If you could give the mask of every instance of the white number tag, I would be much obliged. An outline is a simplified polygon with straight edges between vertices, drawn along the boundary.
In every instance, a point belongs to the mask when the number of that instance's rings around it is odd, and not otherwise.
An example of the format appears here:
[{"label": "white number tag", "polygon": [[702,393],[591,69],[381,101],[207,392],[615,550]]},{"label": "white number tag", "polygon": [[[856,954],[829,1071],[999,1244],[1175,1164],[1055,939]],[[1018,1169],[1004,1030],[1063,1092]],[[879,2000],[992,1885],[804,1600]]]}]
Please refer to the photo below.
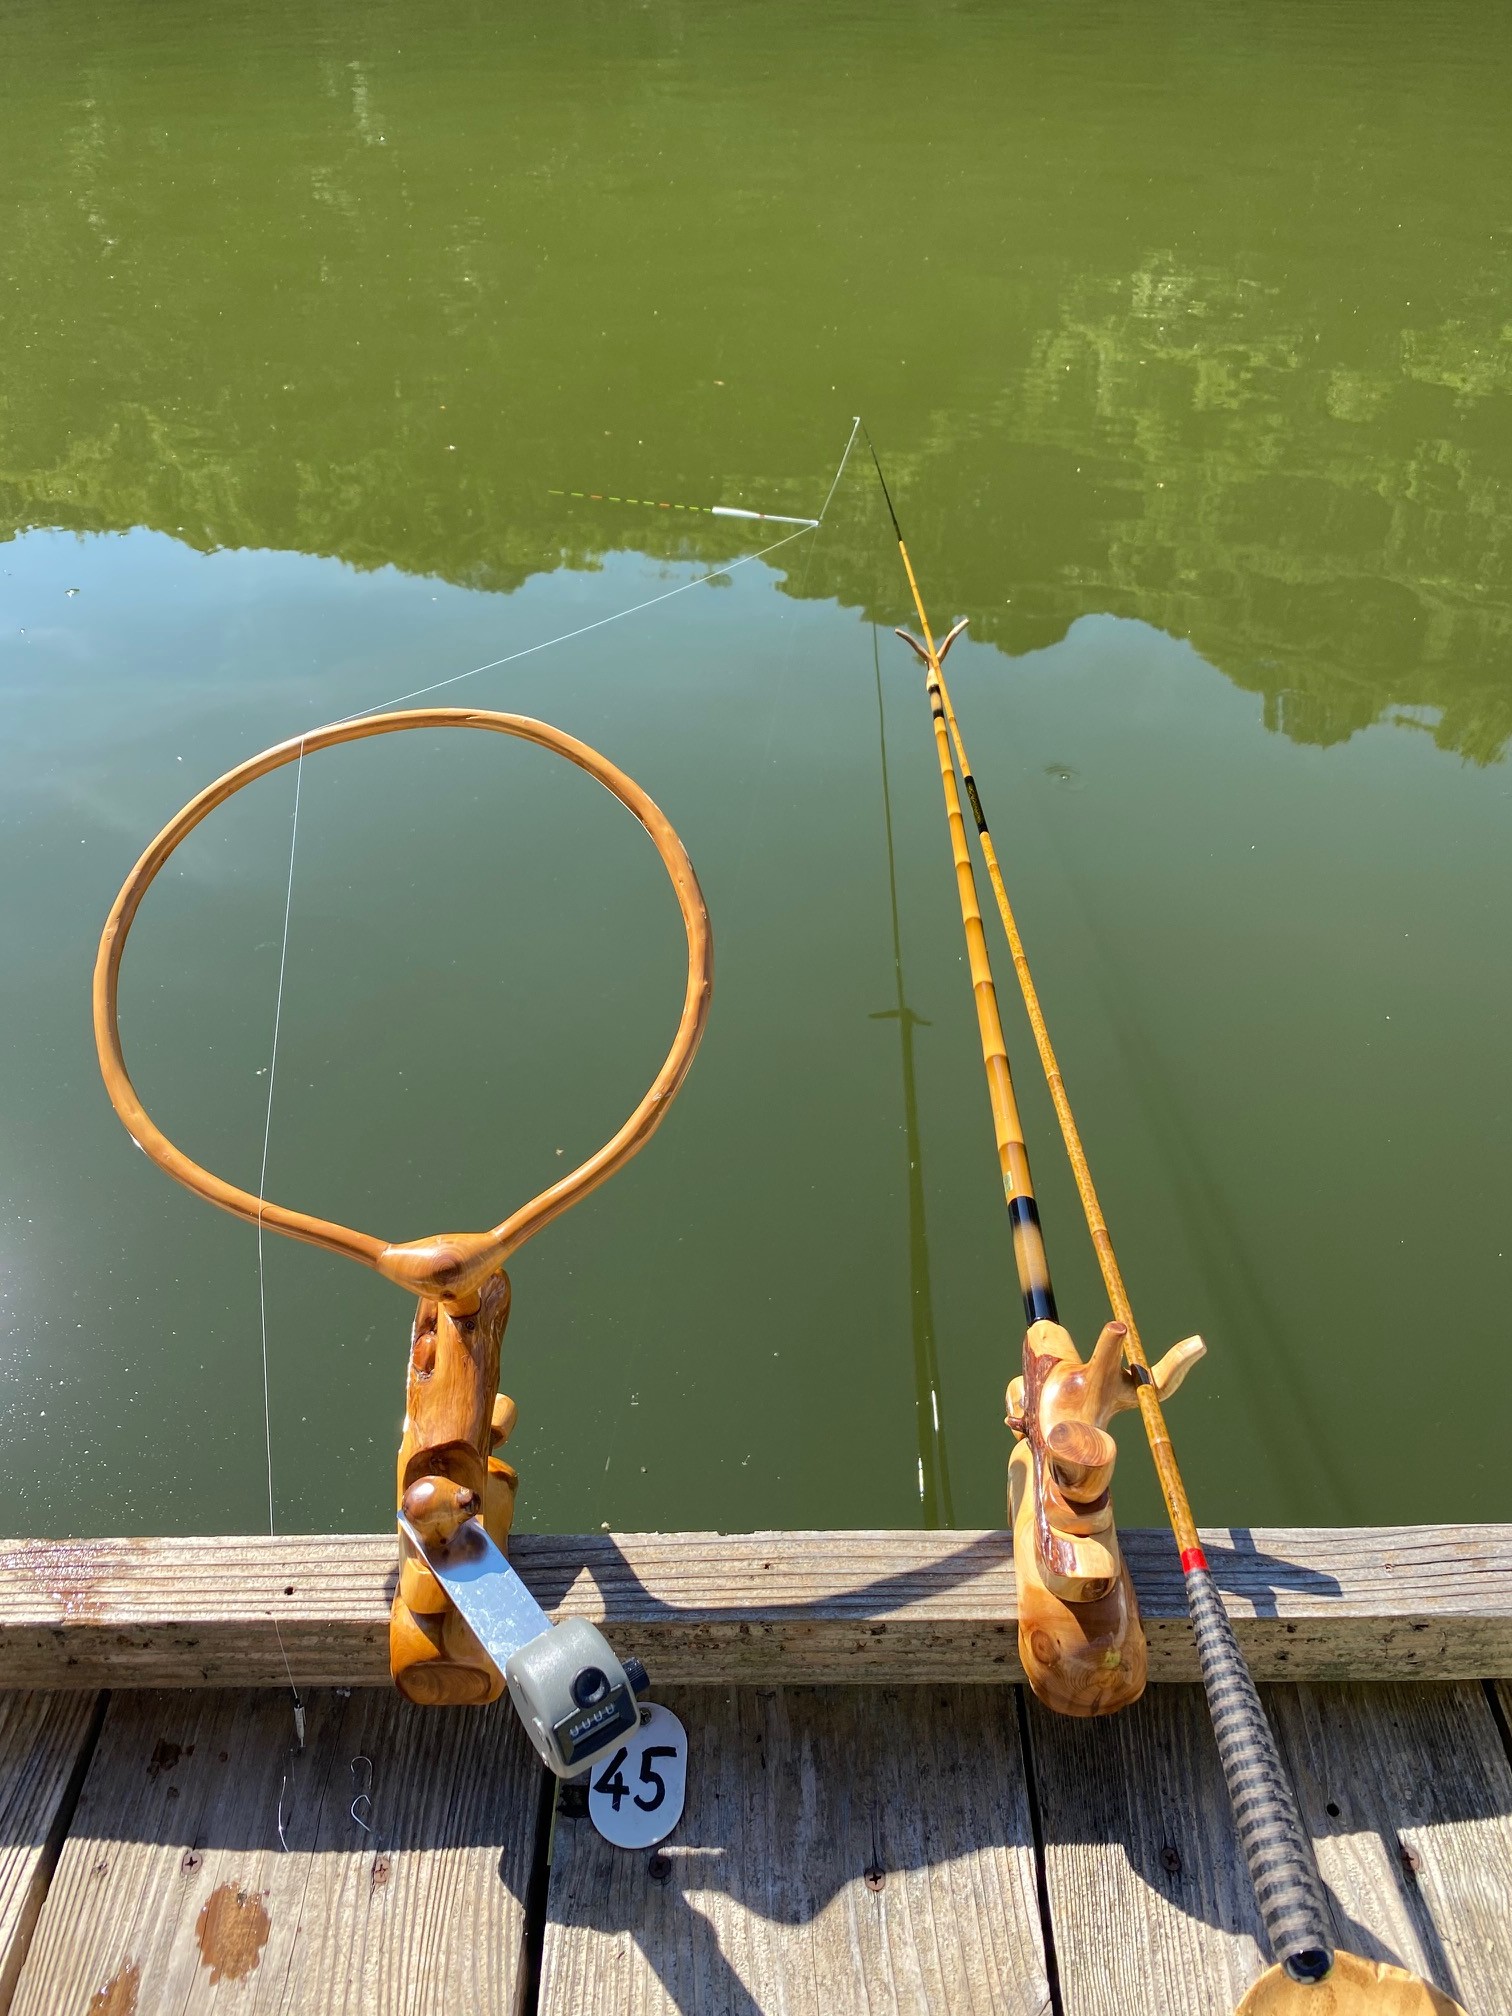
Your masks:
[{"label": "white number tag", "polygon": [[685,1803],[688,1739],[681,1721],[665,1707],[651,1703],[641,1709],[640,1727],[590,1773],[588,1807],[593,1825],[606,1840],[622,1849],[651,1847],[671,1833],[681,1819]]}]

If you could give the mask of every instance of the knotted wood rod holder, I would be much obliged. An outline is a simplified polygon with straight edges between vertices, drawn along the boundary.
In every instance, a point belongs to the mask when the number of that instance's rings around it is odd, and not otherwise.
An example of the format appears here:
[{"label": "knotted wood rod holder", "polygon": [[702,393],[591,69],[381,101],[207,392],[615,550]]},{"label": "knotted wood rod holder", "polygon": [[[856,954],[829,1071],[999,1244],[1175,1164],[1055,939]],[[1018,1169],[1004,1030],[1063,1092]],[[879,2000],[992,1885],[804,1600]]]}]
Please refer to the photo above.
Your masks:
[{"label": "knotted wood rod holder", "polygon": [[[1147,1649],[1132,1583],[1118,1543],[1110,1492],[1118,1448],[1106,1425],[1115,1413],[1138,1406],[1135,1374],[1120,1361],[1125,1329],[1118,1322],[1105,1325],[1089,1361],[1083,1362],[1067,1330],[1043,1320],[1030,1326],[1023,1343],[1024,1372],[1007,1387],[1007,1423],[1017,1439],[1009,1465],[1009,1521],[1013,1531],[1020,1659],[1035,1694],[1055,1712],[1084,1717],[1111,1713],[1139,1698],[1146,1681]],[[1150,1371],[1163,1403],[1206,1350],[1196,1336],[1175,1345]]]},{"label": "knotted wood rod holder", "polygon": [[[131,871],[106,920],[93,975],[93,1018],[100,1065],[111,1103],[134,1140],[168,1174],[208,1201],[252,1223],[359,1261],[417,1297],[408,1368],[406,1415],[398,1463],[398,1503],[426,1541],[445,1541],[469,1518],[478,1518],[501,1548],[511,1527],[517,1480],[514,1470],[493,1453],[515,1425],[515,1403],[498,1392],[500,1344],[511,1302],[504,1262],[536,1233],[620,1169],[653,1134],[689,1070],[707,1020],[713,977],[711,932],[701,890],[682,841],[649,795],[605,757],[557,728],[518,715],[453,708],[433,708],[359,718],[321,728],[265,751],[210,784],[161,831]],[[645,827],[672,881],[687,937],[687,980],[679,1024],[667,1057],[640,1103],[604,1147],[487,1232],[442,1234],[395,1244],[257,1197],[202,1168],[169,1141],[145,1112],[125,1067],[118,1027],[119,970],[128,932],[146,891],[181,841],[234,792],[307,754],[369,737],[422,728],[484,730],[524,740],[562,756],[605,786]],[[390,1628],[391,1671],[399,1690],[417,1703],[486,1702],[502,1690],[500,1676],[417,1552],[405,1541]]]}]

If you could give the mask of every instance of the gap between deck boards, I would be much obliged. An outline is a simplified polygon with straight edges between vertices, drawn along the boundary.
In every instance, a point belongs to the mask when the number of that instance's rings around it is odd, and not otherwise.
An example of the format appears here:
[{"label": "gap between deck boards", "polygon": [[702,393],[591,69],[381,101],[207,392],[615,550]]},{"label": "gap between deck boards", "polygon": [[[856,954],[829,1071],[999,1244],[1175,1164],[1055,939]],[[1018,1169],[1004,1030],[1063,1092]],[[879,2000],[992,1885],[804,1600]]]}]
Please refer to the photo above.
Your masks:
[{"label": "gap between deck boards", "polygon": [[[1158,2006],[1178,2016],[1227,2016],[1262,1964],[1252,1906],[1233,1843],[1206,1711],[1197,1687],[1156,1689],[1122,1715],[1092,1724],[1051,1717],[1020,1688],[930,1686],[669,1689],[695,1744],[689,1815],[656,1857],[619,1854],[558,1807],[562,1789],[540,1769],[508,1710],[416,1711],[391,1695],[333,1690],[307,1694],[309,1756],[293,1765],[290,1704],[265,1691],[125,1692],[87,1704],[76,1695],[13,1695],[0,1734],[0,1782],[14,1837],[37,1814],[31,1922],[13,1926],[0,2016],[36,2016],[91,2006],[128,1975],[144,2012],[167,2006],[208,2016],[219,2003],[202,1934],[219,1898],[266,1911],[246,2008],[335,2016],[451,2016],[472,2001],[530,2016],[788,2009],[791,2015],[1115,2016]],[[1480,2016],[1494,2016],[1512,1969],[1512,1687],[1487,1682],[1264,1690],[1334,1902],[1340,1943],[1418,1968]],[[348,1753],[376,1757],[374,1838],[349,1813]],[[273,1831],[275,1803],[288,1823],[288,1854]],[[297,1772],[286,1805],[279,1773]]]}]

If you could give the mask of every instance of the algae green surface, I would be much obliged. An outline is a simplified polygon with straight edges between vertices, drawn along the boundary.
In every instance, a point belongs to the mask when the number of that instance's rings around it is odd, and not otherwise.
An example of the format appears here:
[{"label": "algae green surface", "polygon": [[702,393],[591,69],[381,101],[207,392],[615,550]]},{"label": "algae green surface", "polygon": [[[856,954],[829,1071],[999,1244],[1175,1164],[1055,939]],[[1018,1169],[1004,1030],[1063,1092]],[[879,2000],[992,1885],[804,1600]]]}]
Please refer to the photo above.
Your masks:
[{"label": "algae green surface", "polygon": [[[637,6],[12,5],[0,17],[0,986],[5,1525],[54,1532],[255,1528],[268,1517],[256,1246],[135,1156],[99,1090],[86,1024],[92,942],[122,875],[155,829],[211,775],[300,727],[490,665],[435,698],[544,714],[606,749],[661,801],[694,852],[714,917],[719,977],[707,1048],[664,1132],[633,1170],[520,1257],[504,1384],[521,1400],[522,1517],[538,1526],[997,1523],[1007,1454],[1000,1410],[1019,1326],[922,693],[892,630],[908,603],[869,466],[852,456],[817,536],[711,518],[705,505],[817,513],[858,410],[876,433],[933,612],[972,621],[952,661],[958,705],[1150,1347],[1201,1329],[1212,1353],[1171,1411],[1200,1519],[1241,1523],[1505,1517],[1507,1127],[1512,696],[1512,25],[1471,4]],[[633,827],[539,757],[411,739],[325,758],[305,774],[269,1164],[269,1193],[394,1237],[493,1220],[611,1132],[655,1068],[677,1008],[676,917]],[[211,823],[144,910],[122,992],[127,1052],[149,1105],[191,1153],[257,1183],[293,810],[287,772]],[[275,1519],[285,1528],[373,1526],[388,1517],[408,1318],[400,1297],[354,1270],[275,1241],[267,1273]],[[1087,1338],[1103,1313],[1021,1018],[1009,1016],[1053,1266],[1068,1317]],[[1158,1516],[1148,1465],[1127,1437],[1121,1515]]]}]

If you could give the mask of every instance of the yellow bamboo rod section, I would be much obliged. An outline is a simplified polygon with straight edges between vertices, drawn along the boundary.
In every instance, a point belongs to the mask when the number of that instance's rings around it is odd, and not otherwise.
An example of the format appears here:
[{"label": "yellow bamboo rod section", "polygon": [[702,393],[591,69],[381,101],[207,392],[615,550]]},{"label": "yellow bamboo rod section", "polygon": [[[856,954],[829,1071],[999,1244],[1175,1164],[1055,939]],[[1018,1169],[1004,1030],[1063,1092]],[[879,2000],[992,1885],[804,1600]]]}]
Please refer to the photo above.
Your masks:
[{"label": "yellow bamboo rod section", "polygon": [[1181,1560],[1195,1641],[1237,1834],[1275,1964],[1244,1997],[1237,2016],[1306,2016],[1320,1996],[1341,2016],[1466,2016],[1460,2005],[1409,1971],[1335,1948],[1331,1916],[1311,1843],[1262,1704],[1206,1561],[1142,1343],[992,841],[912,564],[878,463],[878,472],[922,632],[938,744],[953,750],[973,814],[1026,1009],[1110,1302],[1124,1332],[1123,1350],[1136,1384],[1138,1402]]},{"label": "yellow bamboo rod section", "polygon": [[1003,1188],[1011,1224],[1016,1268],[1028,1322],[1058,1318],[992,972],[949,737],[949,709],[937,653],[901,533],[898,542],[926,639],[929,699],[982,1051]]},{"label": "yellow bamboo rod section", "polygon": [[947,793],[959,821],[960,805],[949,747],[954,747],[1042,1068],[1048,1084],[1085,1217],[1114,1316],[1124,1329],[1123,1351],[1136,1379],[1142,1420],[1184,1568],[1206,1564],[1183,1481],[1126,1288],[1046,1022],[962,737],[921,593],[878,461],[877,466],[903,565],[922,631],[935,731],[950,778]]},{"label": "yellow bamboo rod section", "polygon": [[[943,673],[935,675],[950,737],[972,806],[984,858],[1042,1068],[1050,1092],[1087,1225],[1115,1319],[1125,1328],[1124,1355],[1136,1374],[1141,1415],[1183,1563],[1190,1552],[1201,1555],[1196,1526],[1137,1325],[1128,1294],[1042,1008]],[[908,574],[922,622],[924,618],[911,568]]]}]

